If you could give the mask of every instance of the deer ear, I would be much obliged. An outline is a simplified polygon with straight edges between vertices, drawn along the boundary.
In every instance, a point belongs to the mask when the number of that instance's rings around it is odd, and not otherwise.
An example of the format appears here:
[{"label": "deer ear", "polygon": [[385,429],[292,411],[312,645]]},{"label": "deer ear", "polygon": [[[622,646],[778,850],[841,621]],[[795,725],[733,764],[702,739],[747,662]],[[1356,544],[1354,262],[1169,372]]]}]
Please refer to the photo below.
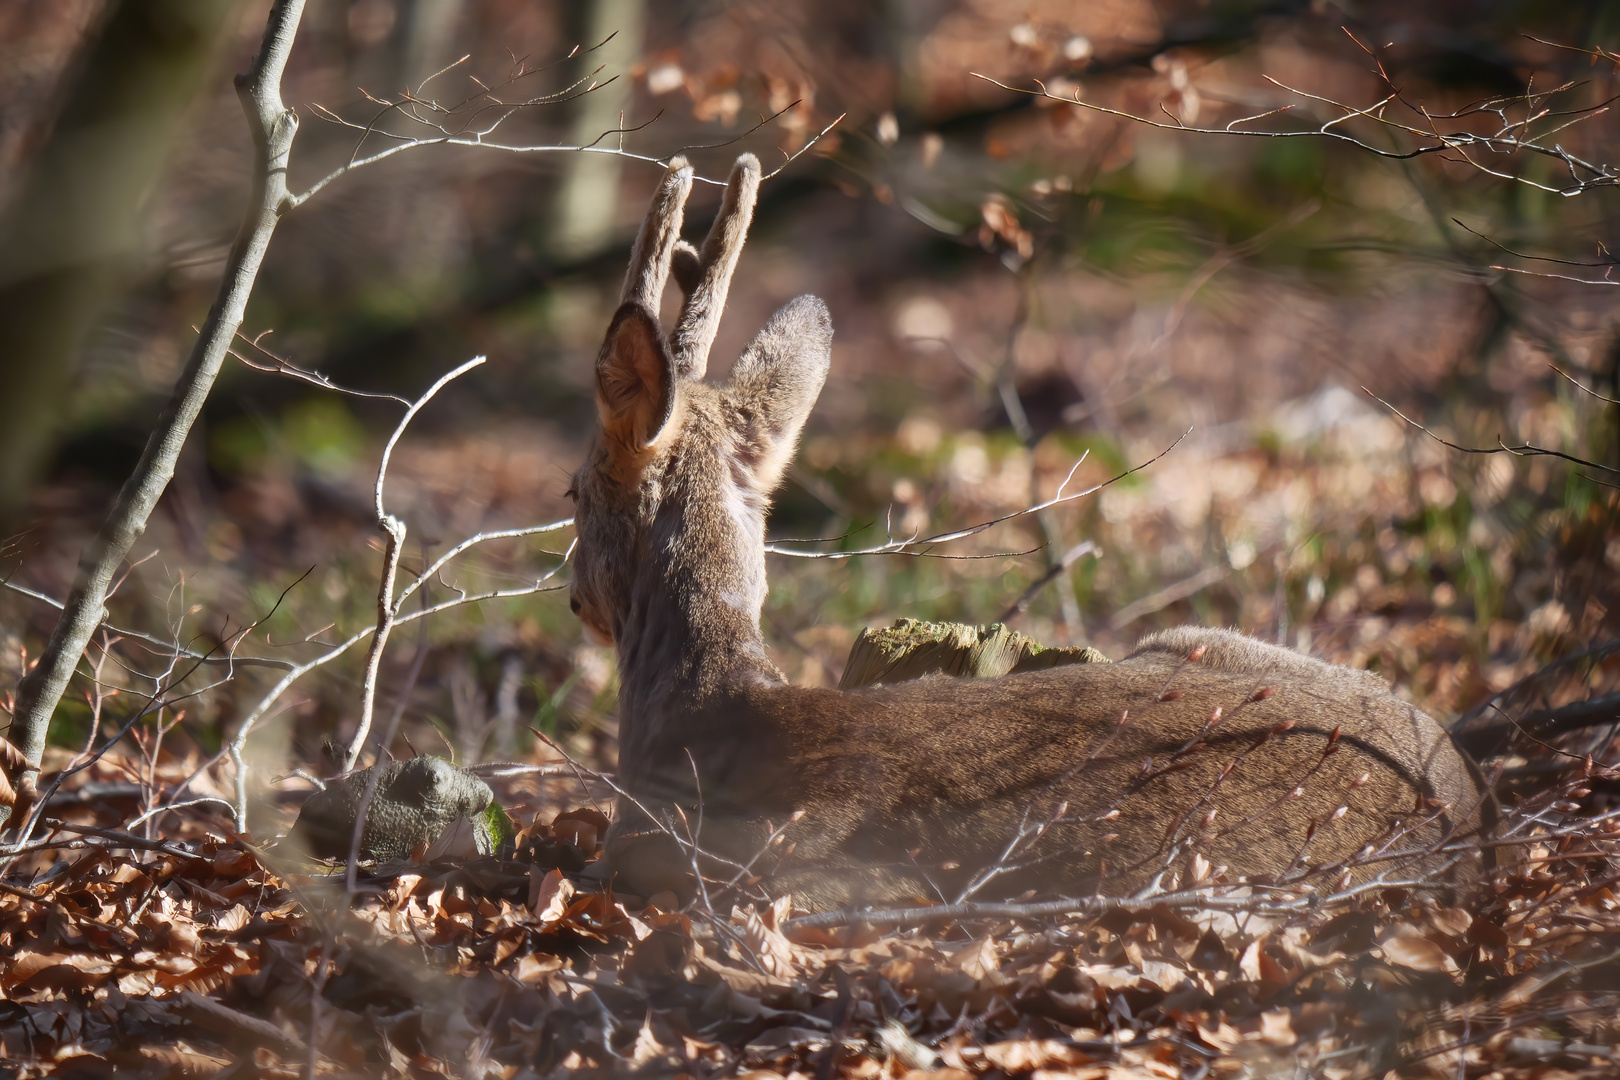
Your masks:
[{"label": "deer ear", "polygon": [[602,428],[610,443],[637,454],[654,446],[669,425],[675,402],[675,372],[673,360],[655,318],[636,302],[623,304],[614,316],[596,363],[597,404]]},{"label": "deer ear", "polygon": [[832,328],[827,308],[820,299],[809,295],[795,298],[774,314],[737,362],[726,387],[726,398],[732,409],[739,453],[751,471],[757,489],[767,493],[776,487],[791,458],[803,426],[820,393],[829,369]]}]

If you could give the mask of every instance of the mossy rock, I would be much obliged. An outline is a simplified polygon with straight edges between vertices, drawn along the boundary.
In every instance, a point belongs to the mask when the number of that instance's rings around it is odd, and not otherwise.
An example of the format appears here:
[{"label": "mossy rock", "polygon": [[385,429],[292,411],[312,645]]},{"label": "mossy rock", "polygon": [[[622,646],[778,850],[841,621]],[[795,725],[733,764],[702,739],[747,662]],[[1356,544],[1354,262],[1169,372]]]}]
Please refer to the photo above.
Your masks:
[{"label": "mossy rock", "polygon": [[1069,664],[1109,662],[1101,652],[1091,647],[1048,647],[1000,623],[984,626],[902,619],[885,628],[865,628],[852,646],[839,688],[848,689],[907,681],[931,674],[973,678],[994,678],[1013,673],[1041,670]]}]

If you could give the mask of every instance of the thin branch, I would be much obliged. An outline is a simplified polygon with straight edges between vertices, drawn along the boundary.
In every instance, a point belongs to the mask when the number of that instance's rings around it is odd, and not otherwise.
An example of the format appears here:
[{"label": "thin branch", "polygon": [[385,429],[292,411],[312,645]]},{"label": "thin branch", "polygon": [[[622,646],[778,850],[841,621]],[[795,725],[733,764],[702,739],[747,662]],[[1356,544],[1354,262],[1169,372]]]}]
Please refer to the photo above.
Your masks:
[{"label": "thin branch", "polygon": [[995,621],[1004,623],[1027,611],[1034,597],[1051,582],[1068,569],[1082,557],[1089,554],[1100,556],[1100,551],[1092,540],[1086,540],[1070,548],[1061,558],[1056,561],[1019,596]]},{"label": "thin branch", "polygon": [[1609,404],[1620,405],[1620,399],[1606,396],[1585,385],[1555,365],[1548,364],[1555,372],[1578,389],[1599,400]]},{"label": "thin branch", "polygon": [[[1535,739],[1531,732],[1550,738],[1591,727],[1620,722],[1620,692],[1605,695],[1527,714],[1518,720],[1499,709],[1505,719],[1488,724],[1477,725],[1453,733],[1456,741],[1477,756],[1496,753],[1499,742],[1517,734]],[[1570,755],[1554,747],[1547,747],[1558,754],[1580,758],[1585,755]]]},{"label": "thin branch", "polygon": [[[1451,221],[1464,230],[1481,239],[1504,253],[1528,260],[1545,262],[1570,266],[1614,269],[1620,262],[1612,258],[1599,262],[1591,262],[1560,259],[1552,257],[1537,256],[1511,249],[1490,237],[1472,228],[1454,216]],[[1506,269],[1492,266],[1492,269]],[[1600,241],[1599,246],[1603,247]]]},{"label": "thin branch", "polygon": [[266,330],[250,338],[238,333],[239,337],[257,351],[270,358],[271,364],[262,364],[252,360],[233,349],[228,353],[247,367],[257,371],[284,375],[320,388],[359,398],[388,400],[409,406],[409,400],[394,394],[363,391],[335,383],[320,373],[302,368],[265,347],[261,341],[273,331]]},{"label": "thin branch", "polygon": [[[189,668],[182,674],[175,674],[183,655],[177,650],[171,651],[166,670],[154,677],[131,671],[134,676],[152,681],[153,689],[139,709],[98,747],[93,747],[95,734],[99,727],[99,706],[86,749],[68,766],[58,771],[41,794],[30,776],[22,786],[17,801],[9,810],[22,818],[13,847],[26,843],[52,797],[68,779],[94,764],[149,714],[172,706],[229,682],[236,677],[231,661],[236,649],[249,633],[273,616],[292,589],[313,571],[307,571],[284,590],[266,613],[204,654],[191,660]],[[179,686],[222,652],[228,668],[222,677],[185,694],[165,696],[165,688]],[[92,671],[99,689],[100,660]],[[179,637],[180,627],[177,623],[174,636]],[[8,857],[0,872],[11,863]]]},{"label": "thin branch", "polygon": [[232,803],[222,798],[214,797],[200,797],[200,798],[174,803],[159,805],[129,821],[129,827],[133,829],[137,825],[168,812],[200,805],[219,805],[234,813],[234,807]]},{"label": "thin branch", "polygon": [[[1432,155],[1462,162],[1487,175],[1568,197],[1599,187],[1620,186],[1620,168],[1580,158],[1551,138],[1573,124],[1605,113],[1610,103],[1562,113],[1539,112],[1532,120],[1556,115],[1562,122],[1532,134],[1527,129],[1529,119],[1509,120],[1508,107],[1545,99],[1546,93],[1502,99],[1475,110],[1492,112],[1501,119],[1501,126],[1491,135],[1467,131],[1441,131],[1434,123],[1445,116],[1428,113],[1402,98],[1397,91],[1370,106],[1360,108],[1284,84],[1269,76],[1261,76],[1281,90],[1340,111],[1338,115],[1313,127],[1295,130],[1247,130],[1237,125],[1283,113],[1289,105],[1237,119],[1220,128],[1189,126],[1172,117],[1169,123],[1083,100],[1078,89],[1069,97],[1053,94],[1041,80],[1035,79],[1036,90],[1012,86],[983,74],[971,75],[1013,93],[1028,95],[1167,130],[1189,133],[1260,138],[1326,138],[1344,142],[1380,157],[1393,160],[1409,160]],[[1473,148],[1504,155],[1523,151],[1553,158],[1565,165],[1571,179],[1568,185],[1549,184],[1493,168],[1468,153]],[[1365,120],[1419,142],[1410,149],[1388,149],[1339,129],[1351,120]],[[1392,100],[1419,115],[1427,126],[1400,122],[1385,114]]]},{"label": "thin branch", "polygon": [[[1510,446],[1499,440],[1496,448],[1480,448],[1466,447],[1446,439],[1407,416],[1394,406],[1363,386],[1362,390],[1399,418],[1443,445],[1462,453],[1478,455],[1490,455],[1504,452],[1518,457],[1547,456],[1567,461],[1584,468],[1597,469],[1620,476],[1620,469],[1604,465],[1558,451],[1536,447],[1530,444]],[[1584,476],[1587,480],[1605,487],[1620,487],[1620,484],[1610,483],[1591,476]]]},{"label": "thin branch", "polygon": [[[383,102],[384,112],[364,126],[345,120],[329,110],[321,110],[324,119],[362,132],[362,141],[371,134],[401,141],[363,157],[357,156],[313,183],[307,190],[291,198],[291,206],[299,206],[328,185],[351,172],[379,162],[404,151],[431,146],[455,146],[479,148],[517,154],[544,153],[571,153],[604,154],[665,167],[675,154],[660,157],[624,150],[621,136],[643,130],[660,117],[656,116],[642,124],[606,130],[589,144],[518,144],[493,141],[490,137],[507,117],[524,107],[555,102],[556,98],[533,99],[516,103],[494,102],[487,107],[503,110],[495,121],[469,133],[464,125],[452,127],[447,120],[435,120],[429,113],[448,117],[477,98],[448,109],[428,101],[409,99],[408,104],[425,108],[427,112],[408,112],[407,119],[436,131],[437,135],[413,136],[392,133],[375,127],[383,114],[400,111],[401,103]],[[797,101],[765,117],[749,128],[720,142],[690,145],[675,153],[719,148],[739,142],[802,103]],[[761,181],[772,178],[817,144],[845,118],[841,113],[796,151],[785,155],[776,168],[762,175]],[[726,178],[712,178],[694,174],[695,181],[724,187]],[[620,136],[619,145],[598,145],[614,134]],[[585,93],[606,86],[606,82],[588,87]]]},{"label": "thin branch", "polygon": [[[141,631],[119,627],[104,621],[97,627],[120,638],[136,640],[182,658],[210,663],[223,664],[235,663],[241,666],[258,666],[282,669],[289,669],[294,666],[293,662],[276,658],[252,656],[229,657],[195,651],[172,641]],[[65,607],[64,603],[46,594],[14,583],[9,580],[0,580],[0,585],[61,610]]]},{"label": "thin branch", "polygon": [[1560,274],[1492,264],[1489,269],[1529,276],[1534,276],[1551,280],[1565,281],[1587,285],[1620,285],[1620,280],[1606,276],[1601,279],[1584,278],[1576,275]]},{"label": "thin branch", "polygon": [[382,452],[374,488],[374,505],[376,516],[380,522],[390,517],[384,507],[383,493],[388,468],[394,448],[408,426],[423,407],[428,404],[445,385],[486,362],[487,356],[477,356],[440,377],[415,401],[411,403],[387,441]]},{"label": "thin branch", "polygon": [[998,552],[980,555],[948,555],[917,549],[964,539],[984,532],[1000,524],[1089,496],[1133,474],[1149,467],[1173,451],[1194,429],[1189,428],[1158,454],[1083,491],[1064,494],[1066,487],[1090,452],[1077,460],[1052,498],[962,529],[946,532],[919,539],[914,535],[906,540],[896,540],[889,534],[885,542],[868,548],[850,551],[808,552],[780,546],[783,542],[765,544],[767,553],[805,558],[842,559],[872,555],[899,555],[959,560],[1014,557],[1029,554],[1033,552]]},{"label": "thin branch", "polygon": [[1109,623],[1112,629],[1119,630],[1140,618],[1187,598],[1225,578],[1230,571],[1230,566],[1220,565],[1205,568],[1148,596],[1135,601],[1116,612]]},{"label": "thin branch", "polygon": [[[353,770],[369,735],[374,708],[377,682],[382,656],[395,621],[396,610],[393,600],[393,592],[406,526],[400,519],[392,515],[384,515],[379,522],[379,527],[386,537],[383,568],[380,580],[376,607],[377,618],[364,668],[361,708],[355,732],[348,746],[341,771],[345,773]],[[378,492],[380,501],[381,482],[379,478]]]},{"label": "thin branch", "polygon": [[[382,774],[383,755],[392,744],[412,692],[420,676],[428,651],[427,626],[425,622],[419,630],[415,654],[406,678],[397,695],[394,708],[378,745],[378,752],[374,755],[373,766],[368,772],[365,790],[355,810],[355,821],[351,832],[349,849],[345,861],[345,890],[352,898],[358,890],[357,877],[361,845],[367,829],[369,815]],[[422,591],[423,606],[426,606],[428,594]]]},{"label": "thin branch", "polygon": [[66,831],[113,841],[115,846],[139,850],[148,850],[188,860],[208,861],[208,857],[176,847],[167,841],[153,840],[134,835],[126,831],[109,829],[86,824],[72,823],[51,818],[41,820],[44,827],[53,831]]}]

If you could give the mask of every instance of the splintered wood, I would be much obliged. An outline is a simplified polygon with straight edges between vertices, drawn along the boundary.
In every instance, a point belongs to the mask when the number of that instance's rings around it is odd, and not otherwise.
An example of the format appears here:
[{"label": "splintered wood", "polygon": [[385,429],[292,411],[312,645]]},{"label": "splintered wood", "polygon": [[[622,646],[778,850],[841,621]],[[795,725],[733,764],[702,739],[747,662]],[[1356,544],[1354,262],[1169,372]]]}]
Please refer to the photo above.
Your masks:
[{"label": "splintered wood", "polygon": [[990,678],[1072,664],[1109,662],[1107,657],[1093,647],[1047,647],[1001,623],[979,626],[902,618],[885,628],[867,628],[860,633],[852,647],[839,687],[844,690],[908,681],[932,674],[976,678]]}]

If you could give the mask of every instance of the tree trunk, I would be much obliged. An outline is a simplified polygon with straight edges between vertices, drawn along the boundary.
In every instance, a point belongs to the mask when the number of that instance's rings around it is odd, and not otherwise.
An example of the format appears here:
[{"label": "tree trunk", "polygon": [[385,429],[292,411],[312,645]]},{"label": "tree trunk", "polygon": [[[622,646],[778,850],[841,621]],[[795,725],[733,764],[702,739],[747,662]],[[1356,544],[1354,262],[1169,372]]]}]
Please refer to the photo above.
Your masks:
[{"label": "tree trunk", "polygon": [[67,409],[82,344],[137,270],[144,249],[141,208],[167,161],[173,137],[210,66],[216,41],[234,6],[214,0],[126,0],[114,4],[102,27],[77,60],[78,73],[54,126],[0,223],[0,384],[6,387],[4,415],[0,415],[0,533],[19,523],[30,487],[47,463]]}]

